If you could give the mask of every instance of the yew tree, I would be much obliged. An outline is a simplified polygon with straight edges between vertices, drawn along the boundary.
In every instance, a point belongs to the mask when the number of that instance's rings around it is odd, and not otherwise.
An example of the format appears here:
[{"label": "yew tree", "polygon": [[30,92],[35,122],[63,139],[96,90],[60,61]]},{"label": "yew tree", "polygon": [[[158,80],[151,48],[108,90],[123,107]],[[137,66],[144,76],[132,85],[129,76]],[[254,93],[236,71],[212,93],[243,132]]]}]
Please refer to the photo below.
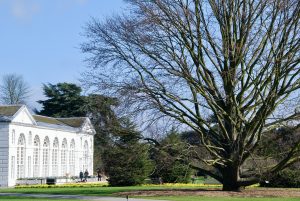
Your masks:
[{"label": "yew tree", "polygon": [[[83,52],[88,54],[87,61],[91,69],[85,75],[85,81],[102,91],[118,96],[128,104],[128,108],[138,111],[145,111],[149,114],[160,114],[171,118],[194,131],[201,139],[201,146],[205,147],[207,157],[194,156],[191,165],[221,182],[224,190],[238,190],[244,187],[261,181],[267,175],[277,172],[298,160],[300,142],[296,142],[278,163],[273,163],[258,170],[243,166],[246,164],[255,164],[254,152],[267,128],[299,115],[295,113],[281,113],[282,119],[277,119],[273,117],[278,113],[278,107],[299,95],[300,79],[300,0],[127,0],[128,8],[124,13],[108,18],[104,21],[93,19],[87,24],[86,31],[87,40],[81,47]],[[213,123],[207,119],[214,117]]]}]

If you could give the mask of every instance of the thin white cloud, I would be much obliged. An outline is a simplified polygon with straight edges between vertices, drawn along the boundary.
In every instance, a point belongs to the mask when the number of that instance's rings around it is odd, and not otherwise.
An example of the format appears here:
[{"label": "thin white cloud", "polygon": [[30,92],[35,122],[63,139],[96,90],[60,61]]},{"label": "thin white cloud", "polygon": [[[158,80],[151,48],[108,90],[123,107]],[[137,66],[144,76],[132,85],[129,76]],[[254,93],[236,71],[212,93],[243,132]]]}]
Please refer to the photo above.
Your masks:
[{"label": "thin white cloud", "polygon": [[33,1],[27,0],[12,0],[11,3],[10,8],[11,6],[11,14],[16,18],[19,20],[31,20],[31,19],[40,9],[40,7],[38,3]]}]

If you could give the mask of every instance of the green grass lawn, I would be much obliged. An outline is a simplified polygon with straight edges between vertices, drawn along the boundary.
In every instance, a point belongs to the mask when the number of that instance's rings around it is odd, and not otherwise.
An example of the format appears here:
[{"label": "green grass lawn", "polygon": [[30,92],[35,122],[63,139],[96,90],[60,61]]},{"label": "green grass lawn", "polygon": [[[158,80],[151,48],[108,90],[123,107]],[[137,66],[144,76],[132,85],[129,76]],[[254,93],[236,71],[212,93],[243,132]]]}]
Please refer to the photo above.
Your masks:
[{"label": "green grass lawn", "polygon": [[[164,197],[144,197],[142,198],[161,200],[180,201],[270,201],[268,200],[277,201],[295,201],[300,199],[298,198],[238,198],[226,197],[221,198],[217,197],[210,197],[190,196],[179,196],[175,197],[171,196],[168,196]],[[62,199],[52,198],[54,199],[48,198],[43,198],[23,197],[9,196],[0,197],[0,201],[20,201],[18,200],[25,201],[70,201],[74,201],[74,199]]]},{"label": "green grass lawn", "polygon": [[53,200],[58,201],[74,201],[74,199],[60,199],[54,198],[56,199],[45,198],[41,198],[25,197],[9,196],[1,196],[0,199],[2,201],[17,201],[21,200],[22,201],[55,201]]},{"label": "green grass lawn", "polygon": [[20,193],[31,194],[52,194],[61,195],[65,194],[72,195],[81,195],[102,196],[110,196],[114,193],[130,191],[139,190],[154,190],[175,189],[199,189],[199,187],[184,187],[177,186],[179,187],[165,186],[134,186],[130,187],[76,187],[66,188],[68,187],[62,188],[16,188],[0,189],[0,192]]},{"label": "green grass lawn", "polygon": [[[123,187],[106,187],[108,186],[102,187],[79,187],[49,188],[16,188],[0,189],[0,192],[22,193],[29,194],[40,194],[73,195],[100,196],[115,196],[114,193],[130,191],[141,190],[154,190],[177,189],[184,189],[188,190],[205,189],[205,187],[193,186],[182,186],[178,185],[170,186],[167,185],[163,186],[145,186]],[[155,196],[153,197],[141,197],[143,198],[160,200],[181,201],[270,201],[268,200],[277,201],[295,201],[300,199],[298,198],[257,198],[223,197],[214,197],[192,196]],[[41,199],[33,198],[22,198],[22,201],[43,201],[47,200],[51,201],[54,199],[44,198],[39,198]],[[17,200],[21,197],[0,197],[0,201]],[[68,199],[61,199],[62,201],[66,201]],[[285,189],[288,190],[296,190],[294,189]]]},{"label": "green grass lawn", "polygon": [[299,201],[299,198],[247,198],[229,197],[211,197],[193,196],[161,196],[157,197],[142,197],[145,199],[167,200],[174,201],[271,201]]}]

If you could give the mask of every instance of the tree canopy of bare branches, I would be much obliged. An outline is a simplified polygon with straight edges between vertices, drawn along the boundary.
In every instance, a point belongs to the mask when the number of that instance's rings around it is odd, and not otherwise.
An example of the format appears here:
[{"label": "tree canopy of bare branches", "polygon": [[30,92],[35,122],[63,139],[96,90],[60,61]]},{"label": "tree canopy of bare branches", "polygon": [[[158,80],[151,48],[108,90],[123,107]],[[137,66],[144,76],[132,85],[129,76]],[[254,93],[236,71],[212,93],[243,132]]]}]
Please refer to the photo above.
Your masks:
[{"label": "tree canopy of bare branches", "polygon": [[[277,107],[290,98],[299,94],[300,80],[300,21],[300,1],[295,0],[132,0],[127,0],[129,7],[128,13],[112,17],[103,22],[93,19],[86,27],[87,42],[81,46],[83,52],[89,54],[87,61],[91,68],[85,75],[85,82],[96,87],[103,92],[108,92],[123,98],[136,110],[158,111],[162,114],[172,118],[194,130],[200,136],[203,145],[211,156],[206,159],[196,157],[192,165],[220,181],[224,190],[238,190],[242,187],[259,182],[266,175],[280,170],[299,159],[300,142],[296,143],[282,161],[259,172],[243,172],[242,166],[247,160],[251,160],[253,152],[258,145],[266,127],[276,123],[267,120],[275,113]],[[214,116],[216,123],[207,122],[208,116]],[[298,115],[294,114],[284,120]]]},{"label": "tree canopy of bare branches", "polygon": [[28,84],[24,81],[23,77],[15,74],[7,74],[2,77],[2,82],[0,85],[0,102],[3,104],[13,105],[14,104],[24,104],[29,95],[30,90]]}]

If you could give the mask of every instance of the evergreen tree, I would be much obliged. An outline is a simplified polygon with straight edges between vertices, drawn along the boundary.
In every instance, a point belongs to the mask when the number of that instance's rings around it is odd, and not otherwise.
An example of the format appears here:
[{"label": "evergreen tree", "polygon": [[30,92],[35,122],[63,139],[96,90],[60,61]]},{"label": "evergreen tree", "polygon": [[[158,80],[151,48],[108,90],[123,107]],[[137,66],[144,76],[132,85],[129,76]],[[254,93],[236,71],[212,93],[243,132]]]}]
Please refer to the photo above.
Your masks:
[{"label": "evergreen tree", "polygon": [[148,149],[149,147],[145,144],[139,142],[140,137],[140,133],[136,131],[134,125],[126,119],[122,121],[120,127],[116,130],[117,134],[115,136],[114,143],[105,151],[104,155],[105,167],[105,171],[109,177],[109,184],[112,186],[129,186],[142,184],[149,175],[153,167],[151,162],[149,158]]},{"label": "evergreen tree", "polygon": [[42,104],[43,108],[41,111],[37,111],[36,110],[37,114],[54,117],[72,117],[85,116],[85,112],[81,110],[81,106],[85,104],[85,99],[81,95],[81,88],[75,84],[69,83],[59,83],[55,85],[49,83],[43,85],[44,95],[48,98],[45,100],[41,100],[37,102]]},{"label": "evergreen tree", "polygon": [[103,171],[105,166],[103,158],[104,151],[112,144],[112,135],[114,131],[114,128],[119,126],[118,118],[113,110],[118,104],[117,99],[101,95],[95,94],[90,95],[85,97],[85,103],[81,108],[86,114],[90,119],[96,131],[96,135],[94,137],[94,169],[99,169]]}]

